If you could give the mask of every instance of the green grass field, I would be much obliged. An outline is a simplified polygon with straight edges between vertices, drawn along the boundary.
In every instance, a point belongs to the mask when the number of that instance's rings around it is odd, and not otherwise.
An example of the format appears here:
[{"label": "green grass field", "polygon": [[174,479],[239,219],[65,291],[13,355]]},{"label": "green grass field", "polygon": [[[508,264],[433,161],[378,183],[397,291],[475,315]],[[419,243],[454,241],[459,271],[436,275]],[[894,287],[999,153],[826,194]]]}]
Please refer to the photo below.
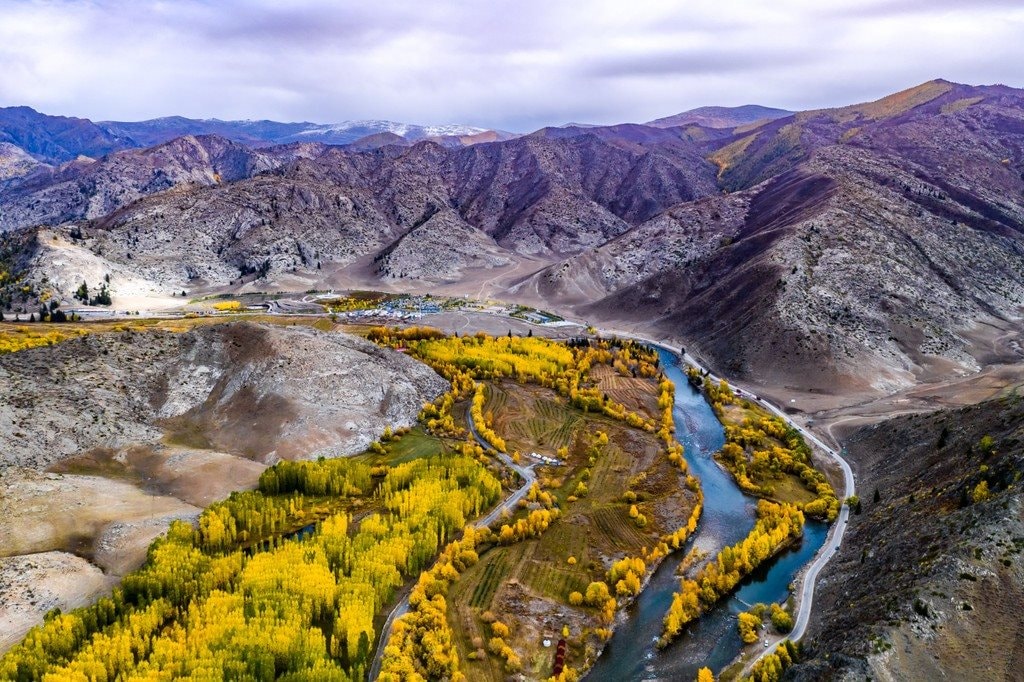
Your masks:
[{"label": "green grass field", "polygon": [[427,457],[448,451],[449,447],[443,439],[427,433],[421,425],[417,425],[407,433],[392,441],[384,444],[388,454],[380,454],[368,452],[355,456],[361,460],[375,466],[384,464],[391,465],[402,464],[423,457]]}]

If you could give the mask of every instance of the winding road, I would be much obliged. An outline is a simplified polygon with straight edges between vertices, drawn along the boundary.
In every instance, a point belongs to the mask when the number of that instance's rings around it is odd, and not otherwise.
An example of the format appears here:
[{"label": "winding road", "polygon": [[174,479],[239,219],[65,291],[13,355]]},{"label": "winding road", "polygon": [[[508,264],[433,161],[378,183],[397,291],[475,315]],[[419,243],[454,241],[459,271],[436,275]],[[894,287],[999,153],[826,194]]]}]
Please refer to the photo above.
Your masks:
[{"label": "winding road", "polygon": [[[745,665],[741,675],[746,675],[755,664],[766,655],[774,651],[776,645],[786,639],[798,641],[805,635],[813,606],[814,593],[818,576],[823,568],[837,552],[848,524],[850,507],[844,502],[825,542],[800,579],[800,597],[797,601],[794,628],[788,635],[771,637],[765,640],[769,644]],[[730,382],[735,387],[783,420],[836,462],[842,470],[844,479],[843,500],[855,494],[855,482],[852,469],[838,451],[828,445],[802,425],[796,422],[782,410],[749,390],[740,388]],[[628,333],[610,331],[615,335],[628,338],[662,348],[679,357],[679,349],[671,347],[662,342]],[[688,353],[682,353],[681,357],[684,362],[707,374],[712,381],[720,381],[721,377],[714,374]]]},{"label": "winding road", "polygon": [[[536,475],[531,465],[524,466],[516,463],[505,453],[497,451],[480,436],[473,422],[471,413],[467,409],[467,424],[472,435],[485,450],[519,475],[523,481],[523,485],[510,494],[504,501],[496,506],[486,515],[477,520],[474,525],[477,529],[489,526],[499,519],[504,512],[511,511],[528,493],[536,479]],[[373,660],[368,673],[368,679],[372,681],[379,677],[384,649],[385,648],[395,621],[409,611],[409,596],[412,584],[405,591],[404,596],[389,614],[382,628]]]},{"label": "winding road", "polygon": [[[844,503],[826,541],[800,579],[799,597],[797,601],[794,628],[789,635],[769,638],[767,647],[745,665],[742,674],[747,674],[754,664],[774,649],[774,645],[788,638],[798,642],[806,633],[812,609],[816,581],[822,569],[837,552],[848,524],[849,507]],[[531,467],[517,464],[506,454],[498,452],[481,438],[469,416],[467,421],[472,435],[485,449],[522,477],[524,484],[490,512],[475,523],[477,527],[488,526],[498,519],[504,511],[510,510],[527,495],[536,477]],[[795,421],[781,409],[751,391],[730,383],[782,419],[838,464],[843,473],[844,483],[843,500],[855,494],[855,482],[852,470],[841,454],[803,426]],[[603,330],[605,333],[634,340],[664,349],[706,374],[714,381],[722,379],[706,368],[693,356],[661,341],[623,331]],[[408,611],[408,593],[390,613],[384,625],[368,678],[373,680],[378,677],[384,647],[395,620]],[[294,315],[291,305],[296,301],[272,301],[268,312],[279,315]],[[305,298],[299,304],[307,303]],[[466,326],[470,322],[467,315]]]}]

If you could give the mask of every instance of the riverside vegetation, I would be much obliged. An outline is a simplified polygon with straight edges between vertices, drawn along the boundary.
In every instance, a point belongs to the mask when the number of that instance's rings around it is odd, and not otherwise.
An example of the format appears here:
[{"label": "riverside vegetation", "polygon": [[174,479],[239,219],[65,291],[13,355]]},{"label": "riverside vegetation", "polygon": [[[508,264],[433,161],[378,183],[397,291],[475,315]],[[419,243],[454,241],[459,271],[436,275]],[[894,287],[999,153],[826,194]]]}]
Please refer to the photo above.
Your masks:
[{"label": "riverside vegetation", "polygon": [[[660,376],[657,354],[628,340],[576,340],[563,344],[530,337],[446,337],[429,328],[373,328],[368,337],[417,356],[452,382],[452,392],[423,407],[423,422],[440,435],[461,436],[466,432],[460,416],[468,411],[477,435],[495,451],[510,453],[514,462],[523,462],[526,448],[552,452],[562,465],[537,464],[538,479],[519,508],[495,524],[493,534],[467,533],[478,562],[451,562],[444,558],[422,578],[411,602],[412,612],[397,622],[386,650],[380,679],[409,679],[425,670],[421,637],[408,635],[429,622],[439,641],[454,640],[466,675],[473,679],[503,679],[508,673],[521,671],[533,677],[573,680],[590,665],[609,634],[616,612],[638,594],[646,577],[668,553],[680,547],[696,526],[701,510],[699,482],[687,474],[681,446],[674,441],[672,415],[674,387]],[[564,665],[558,670],[539,641],[560,631],[569,646]],[[442,555],[455,557],[465,550],[466,536]]]},{"label": "riverside vegetation", "polygon": [[832,522],[838,515],[841,504],[824,475],[812,466],[810,448],[797,430],[752,401],[739,398],[724,379],[717,385],[693,366],[686,371],[691,384],[703,391],[724,426],[726,441],[717,458],[732,475],[741,489],[748,494],[780,502],[796,503],[809,516]]},{"label": "riverside vegetation", "polygon": [[[740,488],[749,494],[762,497],[757,506],[757,521],[747,537],[732,546],[725,547],[692,578],[683,579],[665,618],[659,646],[665,646],[681,634],[684,628],[735,588],[738,583],[760,565],[802,537],[805,514],[833,521],[837,517],[840,505],[831,486],[822,474],[811,466],[809,447],[797,431],[750,401],[741,400],[723,379],[717,385],[693,366],[687,369],[689,382],[702,390],[724,426],[726,442],[717,458],[733,476]],[[745,642],[750,643],[750,636],[756,637],[752,625],[740,618],[741,633]]]},{"label": "riverside vegetation", "polygon": [[[256,491],[237,493],[203,511],[196,528],[178,521],[150,548],[147,563],[95,605],[69,613],[54,612],[0,660],[0,677],[15,679],[163,679],[168,677],[357,680],[367,675],[383,618],[402,586],[412,583],[407,614],[397,620],[383,649],[381,680],[501,679],[512,670],[558,680],[576,680],[600,652],[618,610],[637,596],[650,573],[695,530],[703,506],[699,483],[689,472],[673,433],[674,386],[661,375],[657,354],[631,341],[583,339],[562,343],[528,337],[448,337],[430,328],[370,329],[367,336],[380,344],[405,349],[451,381],[451,390],[421,410],[421,427],[393,434],[389,429],[362,457],[279,463],[263,472]],[[757,526],[748,539],[724,551],[678,594],[666,622],[666,636],[730,590],[747,572],[798,536],[804,517],[796,504],[761,501]],[[555,445],[560,466],[540,462],[527,498],[488,528],[469,524],[521,482],[470,436],[466,413],[482,440],[521,463],[527,448]],[[557,668],[539,641],[560,632],[568,645],[564,664]]]}]

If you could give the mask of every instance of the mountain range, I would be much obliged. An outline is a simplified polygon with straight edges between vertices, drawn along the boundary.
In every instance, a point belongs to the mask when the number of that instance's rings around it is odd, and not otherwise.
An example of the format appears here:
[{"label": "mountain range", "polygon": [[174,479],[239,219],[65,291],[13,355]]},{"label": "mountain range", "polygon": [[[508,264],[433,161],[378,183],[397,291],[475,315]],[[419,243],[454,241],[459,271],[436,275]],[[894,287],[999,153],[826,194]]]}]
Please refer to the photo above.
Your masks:
[{"label": "mountain range", "polygon": [[[4,110],[0,122],[3,162],[0,183],[0,230],[46,237],[27,240],[17,261],[36,283],[66,297],[82,281],[109,275],[116,296],[157,291],[221,292],[244,288],[324,288],[348,284],[397,289],[430,289],[498,296],[683,340],[712,365],[749,381],[830,393],[883,394],[940,372],[968,372],[1017,352],[992,342],[1018,327],[1024,299],[1024,92],[1004,86],[970,86],[935,80],[866,104],[793,113],[761,107],[705,108],[645,124],[552,127],[507,139],[451,144],[430,133],[486,134],[475,131],[393,126],[339,147],[308,139],[298,124],[199,122],[175,118],[128,125],[49,117],[35,127],[24,108]],[[379,125],[320,127],[315,135],[360,135]]]},{"label": "mountain range", "polygon": [[[15,146],[41,163],[58,164],[84,157],[95,159],[116,151],[155,146],[182,136],[216,135],[237,143],[258,147],[300,142],[345,145],[378,135],[392,135],[409,142],[429,139],[439,143],[453,146],[512,138],[512,133],[464,125],[439,125],[427,126],[379,120],[364,120],[327,124],[260,120],[226,121],[215,119],[196,119],[174,116],[135,122],[100,121],[43,114],[28,106],[0,108],[0,142]],[[4,150],[2,159],[11,152]]]}]

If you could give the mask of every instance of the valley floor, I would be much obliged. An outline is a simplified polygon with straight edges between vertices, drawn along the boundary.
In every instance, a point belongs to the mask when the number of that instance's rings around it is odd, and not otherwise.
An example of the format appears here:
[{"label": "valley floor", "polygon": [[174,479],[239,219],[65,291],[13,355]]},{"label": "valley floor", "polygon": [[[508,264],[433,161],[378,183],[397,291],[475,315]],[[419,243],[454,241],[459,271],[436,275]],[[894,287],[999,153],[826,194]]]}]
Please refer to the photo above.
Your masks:
[{"label": "valley floor", "polygon": [[[0,652],[12,644],[49,609],[56,606],[66,609],[88,603],[109,590],[119,576],[139,565],[151,540],[174,518],[194,519],[204,505],[236,489],[251,488],[266,464],[236,455],[187,447],[187,442],[167,442],[151,448],[89,451],[53,464],[46,473],[11,469],[3,472],[0,517],[0,532],[16,541],[3,549],[8,558],[0,559],[0,629],[6,636],[0,640]],[[940,378],[882,397],[827,396],[777,387],[743,386],[748,393],[756,392],[781,405],[795,419],[838,444],[863,426],[877,423],[899,414],[914,414],[970,404],[1010,393],[1024,382],[1024,365],[1001,361],[1020,348],[1015,335],[992,341],[1001,349],[994,362],[968,377]],[[508,316],[504,307],[470,303],[424,316],[423,323],[460,335],[484,331],[495,336],[532,334],[565,339],[587,334],[588,320],[541,324]],[[465,598],[477,607],[452,624],[459,631],[465,624],[467,632],[459,637],[463,657],[476,650],[475,622],[486,608],[474,588]],[[862,490],[874,484],[871,472],[855,464]],[[523,446],[536,446],[540,432],[517,432]],[[532,568],[526,580],[538,580],[535,562],[520,558],[518,565]],[[190,315],[212,312],[207,303],[187,305]],[[644,325],[630,325],[619,332],[651,333]],[[682,339],[663,338],[653,335],[672,347],[682,347]],[[488,576],[487,560],[472,575]],[[277,315],[276,325],[291,325],[286,315]],[[308,305],[308,298],[294,296],[295,305]],[[288,310],[288,296],[277,304],[279,310]],[[205,322],[222,321],[228,315],[201,319]],[[303,326],[316,320],[294,319]],[[163,314],[182,316],[182,309]],[[507,423],[502,429],[521,428]]]}]

